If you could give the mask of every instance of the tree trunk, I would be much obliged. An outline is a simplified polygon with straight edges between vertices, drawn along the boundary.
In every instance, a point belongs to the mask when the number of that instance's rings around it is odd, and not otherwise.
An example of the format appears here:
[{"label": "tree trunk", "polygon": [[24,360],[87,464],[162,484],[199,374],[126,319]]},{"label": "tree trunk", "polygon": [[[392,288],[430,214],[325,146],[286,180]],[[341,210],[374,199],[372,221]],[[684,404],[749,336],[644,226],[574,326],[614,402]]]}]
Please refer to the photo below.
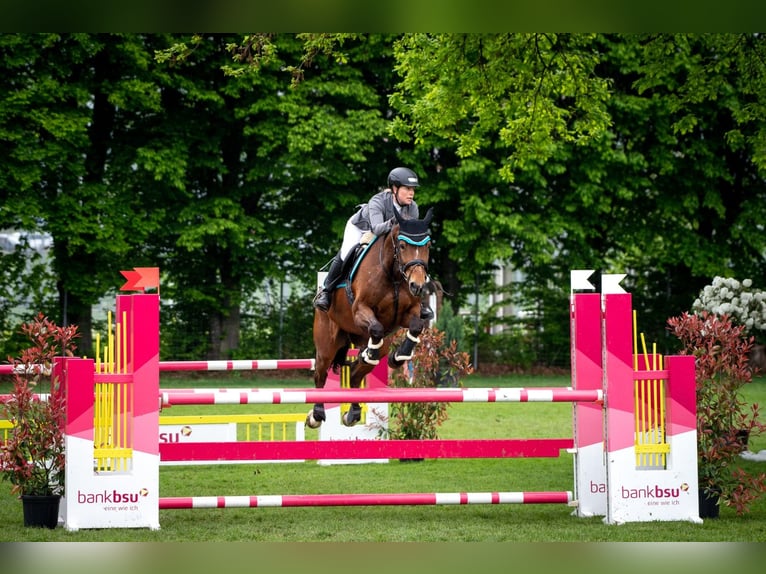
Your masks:
[{"label": "tree trunk", "polygon": [[218,275],[224,297],[221,307],[224,311],[213,311],[210,320],[210,338],[208,348],[208,360],[225,360],[232,358],[232,352],[238,348],[240,333],[240,307],[242,286],[241,282],[234,272],[235,266],[231,261],[231,255],[228,251],[218,255]]},{"label": "tree trunk", "polygon": [[228,314],[217,313],[212,316],[210,323],[210,338],[207,360],[226,360],[231,358],[232,352],[238,348],[239,344],[240,322],[240,310],[238,305],[230,307]]},{"label": "tree trunk", "polygon": [[766,373],[766,345],[757,344],[752,347],[749,358],[750,367],[755,370],[760,374]]},{"label": "tree trunk", "polygon": [[59,300],[61,312],[61,326],[77,325],[80,336],[76,341],[77,351],[77,356],[93,356],[95,351],[93,348],[92,327],[92,308],[90,304],[82,301],[78,296],[67,291],[59,281],[58,287],[59,293]]}]

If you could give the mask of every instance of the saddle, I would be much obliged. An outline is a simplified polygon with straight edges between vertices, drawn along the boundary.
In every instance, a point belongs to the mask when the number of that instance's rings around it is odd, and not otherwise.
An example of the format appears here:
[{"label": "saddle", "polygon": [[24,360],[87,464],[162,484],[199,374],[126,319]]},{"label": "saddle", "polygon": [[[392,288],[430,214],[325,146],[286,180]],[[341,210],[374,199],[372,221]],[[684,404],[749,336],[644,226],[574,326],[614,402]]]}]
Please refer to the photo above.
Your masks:
[{"label": "saddle", "polygon": [[371,237],[366,234],[346,259],[341,272],[342,280],[337,286],[338,289],[343,288],[345,289],[349,302],[349,304],[353,304],[355,298],[352,291],[351,286],[354,276],[359,266],[366,255],[370,247],[374,244],[378,237],[370,233]]}]

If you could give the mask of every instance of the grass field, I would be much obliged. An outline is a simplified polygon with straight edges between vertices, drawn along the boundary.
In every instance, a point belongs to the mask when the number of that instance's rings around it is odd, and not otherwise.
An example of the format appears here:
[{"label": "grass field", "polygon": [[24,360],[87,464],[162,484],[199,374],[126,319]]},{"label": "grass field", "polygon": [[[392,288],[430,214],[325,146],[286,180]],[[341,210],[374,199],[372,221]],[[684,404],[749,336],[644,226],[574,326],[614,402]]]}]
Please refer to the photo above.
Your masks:
[{"label": "grass field", "polygon": [[[566,505],[505,505],[284,508],[164,510],[160,512],[161,530],[133,529],[67,531],[60,527],[54,530],[24,528],[20,502],[9,494],[9,483],[0,483],[0,541],[159,542],[449,542],[760,542],[766,540],[766,501],[762,497],[747,515],[737,517],[731,509],[722,507],[720,518],[699,524],[660,522],[605,526],[601,518],[577,518]],[[417,463],[393,461],[386,464],[317,466],[316,462],[189,467],[162,467],[160,474],[161,496],[339,493],[574,490],[572,456],[563,452],[561,457],[548,459],[510,459],[428,460]],[[570,403],[503,404],[453,403],[449,410],[450,417],[440,431],[441,438],[511,438],[572,436]],[[307,379],[261,379],[249,377],[163,378],[162,387],[184,386],[307,387]],[[466,386],[486,387],[568,386],[568,377],[525,377],[511,376],[487,378],[472,376],[463,381]],[[244,406],[172,407],[163,414],[210,414],[214,412],[277,412],[307,412],[306,405],[256,405]],[[760,378],[746,388],[746,399],[766,405],[766,379]],[[766,436],[752,440],[750,451],[766,450]],[[755,471],[766,471],[766,463],[741,461],[743,466]],[[315,438],[308,430],[306,440]]]}]

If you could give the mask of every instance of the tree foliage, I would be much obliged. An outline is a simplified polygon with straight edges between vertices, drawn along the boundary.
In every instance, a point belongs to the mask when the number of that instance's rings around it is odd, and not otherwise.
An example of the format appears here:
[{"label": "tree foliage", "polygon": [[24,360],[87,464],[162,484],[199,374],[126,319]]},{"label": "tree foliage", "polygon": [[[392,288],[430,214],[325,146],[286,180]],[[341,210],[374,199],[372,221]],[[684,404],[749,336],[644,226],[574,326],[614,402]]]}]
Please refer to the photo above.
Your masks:
[{"label": "tree foliage", "polygon": [[[356,206],[384,186],[387,173],[397,165],[409,165],[422,176],[417,203],[435,208],[431,273],[445,286],[445,295],[456,310],[494,290],[493,271],[501,265],[524,271],[524,279],[507,293],[525,313],[525,338],[533,336],[535,357],[566,359],[566,298],[569,270],[577,267],[624,273],[648,336],[672,345],[662,327],[666,318],[689,309],[699,289],[716,276],[766,277],[764,83],[764,38],[755,34],[335,34],[7,34],[0,36],[0,139],[7,152],[0,160],[0,228],[45,232],[53,236],[52,277],[30,271],[22,253],[4,255],[0,308],[7,334],[18,301],[32,301],[81,326],[83,352],[89,351],[92,304],[114,288],[119,269],[158,264],[163,272],[163,322],[180,334],[194,325],[195,340],[181,347],[214,358],[238,354],[242,310],[255,306],[266,281],[287,281],[313,290],[317,270],[337,251],[345,222]],[[474,327],[484,329],[497,320],[489,308]],[[313,312],[306,296],[305,316]]]}]

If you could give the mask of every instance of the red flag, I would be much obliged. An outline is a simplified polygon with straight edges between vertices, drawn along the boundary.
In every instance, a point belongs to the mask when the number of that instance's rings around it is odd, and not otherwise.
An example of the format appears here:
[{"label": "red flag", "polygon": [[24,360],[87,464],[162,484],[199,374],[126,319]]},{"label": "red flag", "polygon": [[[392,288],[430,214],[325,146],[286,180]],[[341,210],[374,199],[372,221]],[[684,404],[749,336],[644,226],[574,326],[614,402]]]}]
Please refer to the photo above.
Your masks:
[{"label": "red flag", "polygon": [[136,285],[140,278],[140,274],[134,271],[120,271],[128,281],[120,288],[121,291],[125,291],[140,290]]},{"label": "red flag", "polygon": [[159,267],[141,267],[135,268],[131,271],[120,271],[127,280],[125,284],[119,289],[122,291],[144,291],[148,288],[155,288],[159,290]]}]

